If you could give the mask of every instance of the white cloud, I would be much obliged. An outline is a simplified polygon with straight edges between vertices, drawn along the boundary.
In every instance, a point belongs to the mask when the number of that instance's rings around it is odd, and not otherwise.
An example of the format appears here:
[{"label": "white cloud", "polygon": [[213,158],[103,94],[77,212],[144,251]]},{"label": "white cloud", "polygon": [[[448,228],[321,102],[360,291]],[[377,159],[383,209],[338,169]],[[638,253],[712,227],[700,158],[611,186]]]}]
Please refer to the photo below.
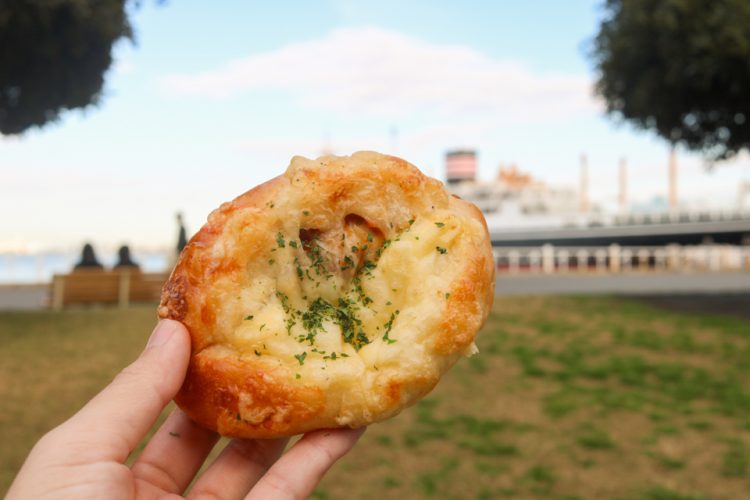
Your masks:
[{"label": "white cloud", "polygon": [[325,150],[338,155],[349,155],[356,151],[365,150],[377,151],[405,158],[418,164],[428,156],[438,151],[442,152],[446,144],[452,147],[464,146],[472,148],[477,145],[472,142],[477,139],[477,134],[497,128],[498,123],[490,121],[465,124],[433,126],[412,133],[400,135],[396,137],[370,136],[339,138],[327,138],[293,137],[281,139],[267,138],[256,138],[237,141],[229,145],[235,149],[254,154],[277,165],[286,165],[295,154],[314,159],[322,155]]},{"label": "white cloud", "polygon": [[281,88],[293,93],[301,105],[316,108],[333,109],[345,114],[387,116],[401,116],[425,110],[451,116],[475,112],[491,112],[526,120],[548,119],[597,110],[598,106],[592,95],[591,79],[586,75],[536,74],[518,62],[492,59],[469,47],[431,44],[396,32],[371,27],[337,29],[322,39],[298,43],[270,52],[232,61],[218,69],[197,74],[164,76],[159,82],[164,93],[171,96],[202,96],[227,99],[243,92],[269,88]]}]

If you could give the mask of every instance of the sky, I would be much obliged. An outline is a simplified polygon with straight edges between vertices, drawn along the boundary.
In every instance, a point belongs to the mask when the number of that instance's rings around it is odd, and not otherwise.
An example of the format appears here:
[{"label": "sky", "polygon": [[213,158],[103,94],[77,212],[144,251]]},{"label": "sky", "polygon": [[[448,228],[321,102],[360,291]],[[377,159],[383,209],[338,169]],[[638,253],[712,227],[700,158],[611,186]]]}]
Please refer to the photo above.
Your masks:
[{"label": "sky", "polygon": [[[176,240],[175,212],[183,212],[189,233],[198,230],[212,209],[284,171],[294,155],[317,157],[327,148],[340,155],[363,149],[398,155],[443,181],[445,151],[466,147],[478,150],[479,178],[494,179],[499,165],[513,164],[552,186],[577,187],[581,154],[588,156],[591,200],[606,210],[616,208],[618,163],[623,156],[628,161],[630,202],[641,205],[666,194],[668,145],[654,136],[608,120],[592,89],[596,74],[585,53],[602,17],[599,0],[478,1],[405,0],[393,1],[316,0],[275,2],[172,0],[163,5],[147,0],[132,15],[137,41],[123,41],[115,47],[115,63],[107,75],[104,99],[98,107],[64,113],[60,122],[17,138],[0,137],[0,210],[3,214],[0,251],[22,245],[32,249],[76,248],[88,241],[110,247],[126,243],[139,248],[170,247]],[[680,203],[727,209],[737,206],[740,181],[750,178],[750,158],[746,155],[708,172],[699,156],[678,150]]]}]

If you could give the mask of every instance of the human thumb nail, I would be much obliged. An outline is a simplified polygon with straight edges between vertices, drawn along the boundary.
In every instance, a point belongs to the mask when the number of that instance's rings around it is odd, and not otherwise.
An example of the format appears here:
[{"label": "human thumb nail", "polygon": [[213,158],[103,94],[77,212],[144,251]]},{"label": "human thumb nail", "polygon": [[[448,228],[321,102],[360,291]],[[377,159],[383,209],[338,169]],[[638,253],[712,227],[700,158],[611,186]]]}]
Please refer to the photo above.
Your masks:
[{"label": "human thumb nail", "polygon": [[164,344],[169,340],[176,329],[178,324],[176,321],[166,319],[160,321],[154,330],[147,344],[147,348],[160,346]]}]

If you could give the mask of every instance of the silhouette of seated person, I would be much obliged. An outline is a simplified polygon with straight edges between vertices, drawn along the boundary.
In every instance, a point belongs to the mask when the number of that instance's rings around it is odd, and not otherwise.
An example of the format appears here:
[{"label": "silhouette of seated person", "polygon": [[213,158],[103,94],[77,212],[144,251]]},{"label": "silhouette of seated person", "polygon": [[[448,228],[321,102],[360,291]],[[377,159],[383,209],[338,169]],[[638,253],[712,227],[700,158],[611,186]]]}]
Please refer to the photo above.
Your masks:
[{"label": "silhouette of seated person", "polygon": [[119,249],[119,260],[115,266],[114,265],[114,270],[128,270],[136,272],[140,271],[139,265],[132,260],[130,254],[129,246],[125,245]]},{"label": "silhouette of seated person", "polygon": [[92,245],[87,243],[83,248],[81,261],[74,266],[74,271],[104,270],[102,264],[97,261]]}]

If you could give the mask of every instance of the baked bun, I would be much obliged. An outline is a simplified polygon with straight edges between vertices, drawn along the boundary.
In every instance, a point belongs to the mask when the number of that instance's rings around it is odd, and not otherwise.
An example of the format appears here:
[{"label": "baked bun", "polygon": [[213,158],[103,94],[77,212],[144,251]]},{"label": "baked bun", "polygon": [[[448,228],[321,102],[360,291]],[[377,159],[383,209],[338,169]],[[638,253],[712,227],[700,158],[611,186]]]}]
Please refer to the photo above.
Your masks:
[{"label": "baked bun", "polygon": [[255,438],[289,436],[321,428],[360,427],[392,417],[427,394],[461,355],[477,352],[472,340],[488,315],[494,292],[494,262],[485,220],[477,207],[450,195],[440,181],[427,177],[405,160],[372,152],[358,152],[349,157],[325,156],[314,161],[294,156],[285,174],[268,181],[215,210],[185,248],[163,292],[158,316],[183,322],[192,336],[192,355],[185,381],[174,401],[196,422],[225,436]]}]

